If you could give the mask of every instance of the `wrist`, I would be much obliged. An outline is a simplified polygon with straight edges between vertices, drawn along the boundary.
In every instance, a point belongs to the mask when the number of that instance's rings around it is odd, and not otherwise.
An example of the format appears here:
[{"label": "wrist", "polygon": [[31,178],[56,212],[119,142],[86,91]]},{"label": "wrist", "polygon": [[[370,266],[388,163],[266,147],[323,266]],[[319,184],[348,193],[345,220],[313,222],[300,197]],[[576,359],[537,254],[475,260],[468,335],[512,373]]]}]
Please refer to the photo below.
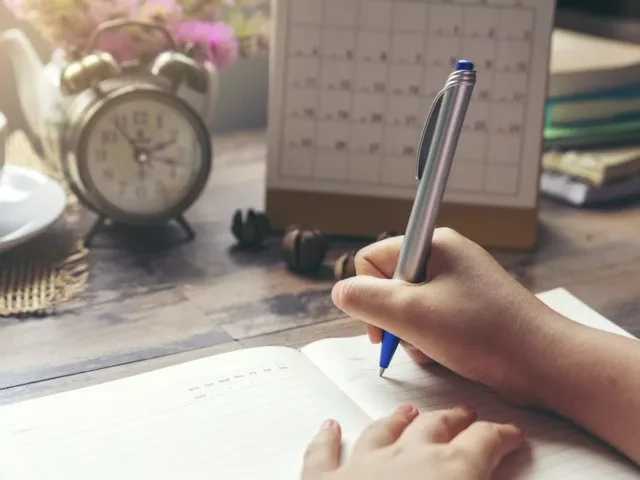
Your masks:
[{"label": "wrist", "polygon": [[566,359],[574,354],[581,332],[586,327],[563,316],[545,305],[542,310],[527,321],[526,334],[521,336],[524,341],[513,345],[511,374],[509,382],[510,388],[509,400],[513,402],[524,406],[549,410],[555,410],[559,399],[559,388],[562,392],[563,375],[563,366]]}]

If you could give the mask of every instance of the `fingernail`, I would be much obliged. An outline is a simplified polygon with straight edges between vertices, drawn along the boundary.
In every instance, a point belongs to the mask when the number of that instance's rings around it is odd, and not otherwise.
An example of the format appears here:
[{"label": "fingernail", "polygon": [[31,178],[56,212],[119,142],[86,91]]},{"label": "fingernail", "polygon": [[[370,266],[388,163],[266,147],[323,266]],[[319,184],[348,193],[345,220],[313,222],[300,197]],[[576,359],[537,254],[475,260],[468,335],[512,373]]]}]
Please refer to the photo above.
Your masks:
[{"label": "fingernail", "polygon": [[334,420],[328,419],[326,420],[325,420],[321,426],[321,430],[333,430],[335,427],[336,423]]},{"label": "fingernail", "polygon": [[396,410],[398,413],[402,413],[408,417],[414,416],[417,412],[417,410],[413,405],[409,404],[403,404],[399,406],[398,406]]},{"label": "fingernail", "polygon": [[336,307],[339,303],[341,298],[342,290],[344,286],[344,280],[343,282],[342,280],[337,282],[334,286],[332,290],[332,299]]},{"label": "fingernail", "polygon": [[505,424],[507,425],[503,425],[503,430],[509,435],[513,436],[515,440],[520,441],[522,441],[524,437],[522,430],[518,427],[512,424]]},{"label": "fingernail", "polygon": [[468,405],[463,405],[458,408],[465,412],[465,414],[469,416],[470,417],[475,418],[477,414],[474,408]]}]

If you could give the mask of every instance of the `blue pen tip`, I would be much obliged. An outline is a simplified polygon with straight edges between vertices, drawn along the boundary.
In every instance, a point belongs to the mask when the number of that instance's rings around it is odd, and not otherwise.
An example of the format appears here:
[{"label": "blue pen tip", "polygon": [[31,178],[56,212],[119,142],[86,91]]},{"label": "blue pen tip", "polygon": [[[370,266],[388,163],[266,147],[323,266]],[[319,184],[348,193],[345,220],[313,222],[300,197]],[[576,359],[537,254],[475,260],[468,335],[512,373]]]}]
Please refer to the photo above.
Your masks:
[{"label": "blue pen tip", "polygon": [[474,69],[474,65],[471,61],[465,60],[459,60],[457,63],[456,67],[456,71],[463,70],[472,70]]}]

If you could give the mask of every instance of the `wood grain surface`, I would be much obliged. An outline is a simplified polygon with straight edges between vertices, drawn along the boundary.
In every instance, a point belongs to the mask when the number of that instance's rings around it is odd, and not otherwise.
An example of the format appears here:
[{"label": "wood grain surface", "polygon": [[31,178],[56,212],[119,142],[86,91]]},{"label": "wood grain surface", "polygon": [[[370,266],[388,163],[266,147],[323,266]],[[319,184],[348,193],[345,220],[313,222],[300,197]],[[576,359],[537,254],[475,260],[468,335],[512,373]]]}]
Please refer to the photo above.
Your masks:
[{"label": "wood grain surface", "polygon": [[[149,230],[110,227],[98,235],[89,254],[90,270],[89,290],[75,301],[61,307],[54,315],[42,318],[0,319],[0,403],[7,403],[97,383],[233,349],[276,344],[298,347],[319,338],[363,333],[360,323],[346,318],[331,304],[332,262],[344,251],[361,247],[373,239],[331,239],[331,248],[321,273],[309,278],[289,272],[281,260],[279,237],[273,237],[258,251],[238,250],[230,231],[231,218],[236,208],[261,210],[264,206],[265,144],[263,131],[236,134],[215,139],[214,170],[207,190],[186,216],[197,234],[192,242],[183,241],[183,232],[175,225]],[[534,293],[561,286],[636,336],[640,336],[640,202],[592,210],[581,210],[544,200],[541,204],[539,241],[533,253],[491,251],[504,267]],[[85,211],[76,228],[88,229],[94,216]],[[52,242],[65,230],[53,228],[48,234]]]}]

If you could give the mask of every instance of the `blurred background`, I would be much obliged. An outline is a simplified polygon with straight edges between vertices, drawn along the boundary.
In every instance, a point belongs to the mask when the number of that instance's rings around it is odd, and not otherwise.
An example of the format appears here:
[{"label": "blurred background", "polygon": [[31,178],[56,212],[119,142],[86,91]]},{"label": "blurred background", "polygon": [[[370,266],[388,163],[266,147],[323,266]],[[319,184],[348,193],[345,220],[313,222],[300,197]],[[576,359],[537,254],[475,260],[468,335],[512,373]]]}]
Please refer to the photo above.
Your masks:
[{"label": "blurred background", "polygon": [[[638,195],[640,190],[640,142],[638,133],[640,129],[640,0],[557,0],[551,55],[543,140],[545,151],[542,162],[541,192],[580,206]],[[267,120],[269,61],[267,45],[263,54],[248,54],[227,62],[221,70],[215,118],[209,123],[213,134],[265,128]],[[263,32],[268,37],[272,0],[242,0],[224,12],[224,22],[235,28],[236,34]],[[5,49],[0,49],[0,60],[5,67],[0,72],[0,110],[8,118],[12,130],[29,130],[18,95],[13,70]],[[17,26],[30,38],[37,52],[45,63],[51,58],[52,46],[40,36],[31,23],[21,21],[12,4],[38,4],[11,0],[0,3],[0,32]],[[172,0],[157,0],[158,6],[174,4]],[[203,5],[208,3],[193,1],[184,4]],[[261,22],[254,24],[256,11]]]},{"label": "blurred background", "polygon": [[[260,128],[266,126],[266,113],[268,86],[268,58],[264,56],[253,56],[234,63],[224,70],[221,77],[222,89],[218,106],[218,114],[213,127],[214,131],[223,132],[245,129]],[[557,0],[556,26],[598,36],[640,44],[640,0]],[[15,94],[16,88],[13,75],[9,68],[3,68],[0,74],[0,108],[19,130],[25,126],[18,99]],[[0,4],[0,31],[15,27],[19,27],[25,31],[44,60],[48,59],[52,49],[29,24],[16,19],[4,4]],[[268,12],[270,8],[270,0],[255,0],[251,3],[262,3],[262,8]],[[2,65],[9,66],[6,52],[0,50],[0,61]]]},{"label": "blurred background", "polygon": [[558,12],[555,23],[560,27],[573,29],[587,33],[636,42],[640,42],[640,0],[558,0]]},{"label": "blurred background", "polygon": [[[218,114],[213,127],[214,131],[225,132],[242,129],[260,128],[266,126],[266,108],[268,88],[268,60],[266,55],[252,55],[248,58],[234,62],[225,69],[221,76],[221,93],[217,108]],[[17,96],[17,90],[6,50],[0,48],[0,63],[5,66],[0,73],[0,109],[11,122],[13,130],[18,129],[23,130],[27,127]],[[48,61],[53,50],[52,46],[46,42],[30,23],[16,19],[16,15],[7,7],[8,2],[0,2],[0,32],[12,28],[20,28],[26,33],[44,62]],[[270,8],[270,0],[245,0],[244,4],[249,4],[252,11],[258,10],[268,15]],[[267,18],[261,18],[260,28],[264,27]],[[254,19],[247,15],[241,20],[248,21]],[[229,17],[236,12],[227,13],[225,20],[229,21]],[[230,26],[236,26],[230,22]]]}]

